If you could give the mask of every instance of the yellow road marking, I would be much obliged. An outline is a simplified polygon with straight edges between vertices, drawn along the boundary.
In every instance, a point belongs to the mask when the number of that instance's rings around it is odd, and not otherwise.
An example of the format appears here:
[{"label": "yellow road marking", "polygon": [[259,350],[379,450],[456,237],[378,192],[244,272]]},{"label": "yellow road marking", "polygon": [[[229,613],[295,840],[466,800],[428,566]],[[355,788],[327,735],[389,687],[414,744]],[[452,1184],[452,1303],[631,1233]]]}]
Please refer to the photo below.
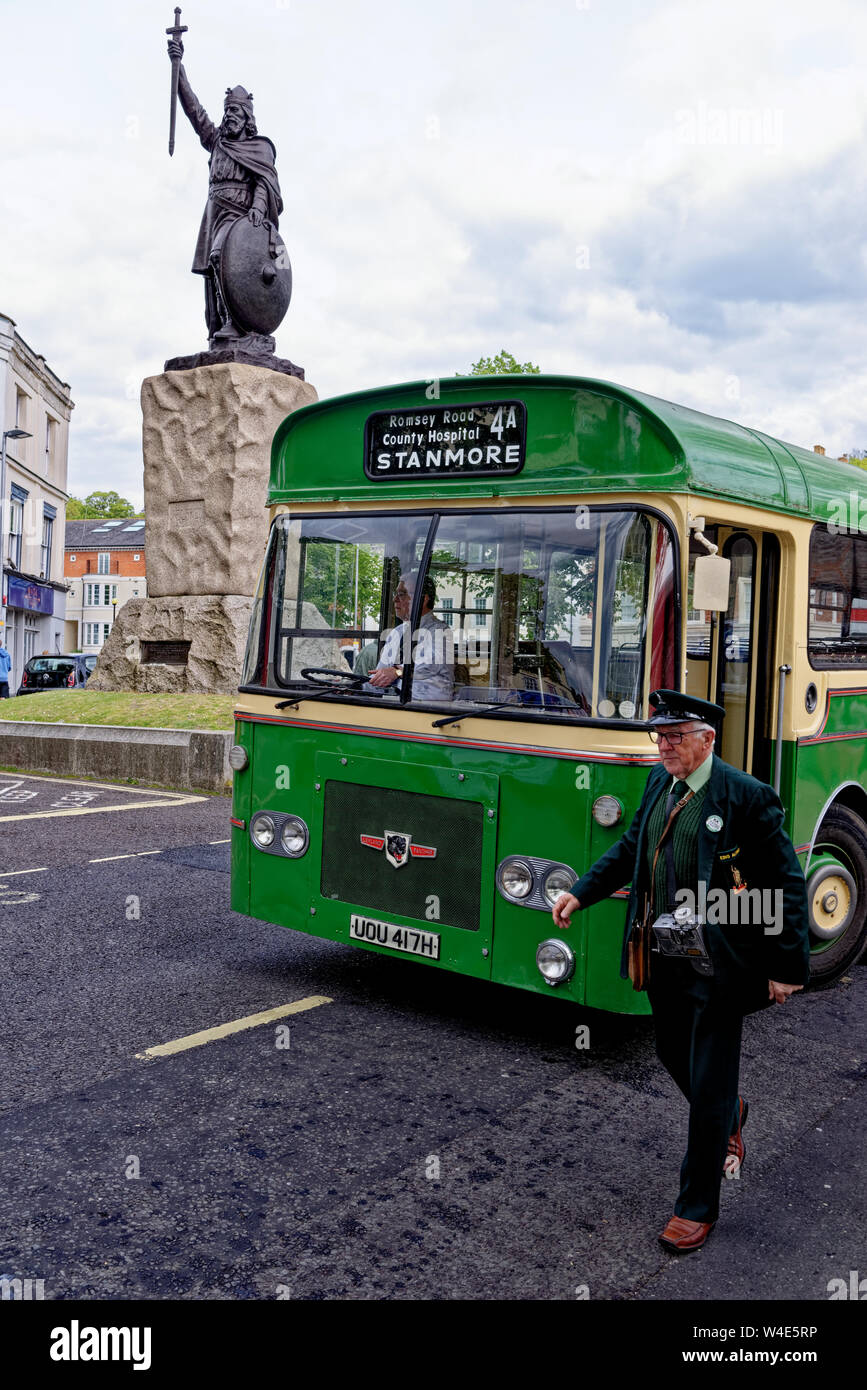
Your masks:
[{"label": "yellow road marking", "polygon": [[24,869],[16,871],[7,871],[0,874],[0,878],[48,871],[48,867],[36,868]]},{"label": "yellow road marking", "polygon": [[312,996],[189,1035],[164,1044],[157,1045],[135,1055],[138,1060],[166,1056],[203,1045],[241,1031],[257,1027],[292,1014],[302,1012],[334,1001],[327,996]]},{"label": "yellow road marking", "polygon": [[[67,816],[75,816],[161,807],[176,806],[208,800],[209,798],[190,795],[166,800],[147,802],[137,802],[130,804],[109,805],[58,810],[40,811],[0,817],[0,822],[5,822],[26,819],[49,818]],[[119,790],[115,787],[111,790]]]}]

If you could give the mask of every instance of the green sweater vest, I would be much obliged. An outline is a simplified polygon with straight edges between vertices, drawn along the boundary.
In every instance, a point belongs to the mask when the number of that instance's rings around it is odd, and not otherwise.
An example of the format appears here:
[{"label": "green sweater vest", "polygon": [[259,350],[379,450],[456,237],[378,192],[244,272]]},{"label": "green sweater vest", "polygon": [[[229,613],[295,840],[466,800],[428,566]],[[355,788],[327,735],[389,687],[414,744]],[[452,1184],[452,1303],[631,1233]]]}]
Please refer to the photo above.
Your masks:
[{"label": "green sweater vest", "polygon": [[[697,846],[702,807],[707,789],[707,782],[686,804],[675,818],[673,832],[674,863],[676,886],[697,890]],[[652,866],[655,849],[666,822],[665,808],[671,784],[667,781],[662,792],[650,813],[647,824],[647,863],[649,872]],[[653,898],[653,916],[657,918],[663,911],[672,911],[676,904],[668,902],[666,855],[664,844],[657,859]]]}]

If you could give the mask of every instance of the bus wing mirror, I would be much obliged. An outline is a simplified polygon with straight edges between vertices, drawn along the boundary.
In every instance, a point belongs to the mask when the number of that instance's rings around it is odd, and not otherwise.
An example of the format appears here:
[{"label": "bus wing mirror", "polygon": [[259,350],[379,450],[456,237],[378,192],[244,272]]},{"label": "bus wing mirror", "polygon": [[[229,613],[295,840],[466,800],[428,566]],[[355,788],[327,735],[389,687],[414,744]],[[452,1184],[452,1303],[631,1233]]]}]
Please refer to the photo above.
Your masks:
[{"label": "bus wing mirror", "polygon": [[692,605],[694,609],[723,611],[728,608],[731,564],[731,560],[718,555],[707,555],[697,557],[694,563],[694,576]]}]

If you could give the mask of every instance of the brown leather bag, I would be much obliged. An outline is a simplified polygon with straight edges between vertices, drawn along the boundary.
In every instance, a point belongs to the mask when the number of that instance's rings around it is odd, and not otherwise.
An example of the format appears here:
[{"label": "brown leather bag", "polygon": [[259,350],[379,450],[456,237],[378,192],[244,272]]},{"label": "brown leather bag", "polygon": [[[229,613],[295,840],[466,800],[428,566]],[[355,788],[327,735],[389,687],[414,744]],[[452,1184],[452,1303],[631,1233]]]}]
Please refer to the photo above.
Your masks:
[{"label": "brown leather bag", "polygon": [[645,910],[633,923],[627,950],[627,959],[628,975],[635,991],[643,991],[647,989],[649,977],[650,959],[649,961],[651,927],[648,919],[649,915],[645,899]]}]

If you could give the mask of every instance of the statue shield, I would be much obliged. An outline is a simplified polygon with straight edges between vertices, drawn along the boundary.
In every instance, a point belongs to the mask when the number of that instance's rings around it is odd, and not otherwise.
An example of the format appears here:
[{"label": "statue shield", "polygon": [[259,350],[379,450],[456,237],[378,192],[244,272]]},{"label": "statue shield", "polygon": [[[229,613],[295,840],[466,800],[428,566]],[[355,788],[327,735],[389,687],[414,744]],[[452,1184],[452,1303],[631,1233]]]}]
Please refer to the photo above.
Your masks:
[{"label": "statue shield", "polygon": [[281,323],[290,302],[292,289],[292,272],[286,248],[278,232],[267,221],[256,227],[246,216],[241,216],[230,229],[223,244],[220,266],[220,279],[226,303],[235,323],[248,332],[271,334]]}]

